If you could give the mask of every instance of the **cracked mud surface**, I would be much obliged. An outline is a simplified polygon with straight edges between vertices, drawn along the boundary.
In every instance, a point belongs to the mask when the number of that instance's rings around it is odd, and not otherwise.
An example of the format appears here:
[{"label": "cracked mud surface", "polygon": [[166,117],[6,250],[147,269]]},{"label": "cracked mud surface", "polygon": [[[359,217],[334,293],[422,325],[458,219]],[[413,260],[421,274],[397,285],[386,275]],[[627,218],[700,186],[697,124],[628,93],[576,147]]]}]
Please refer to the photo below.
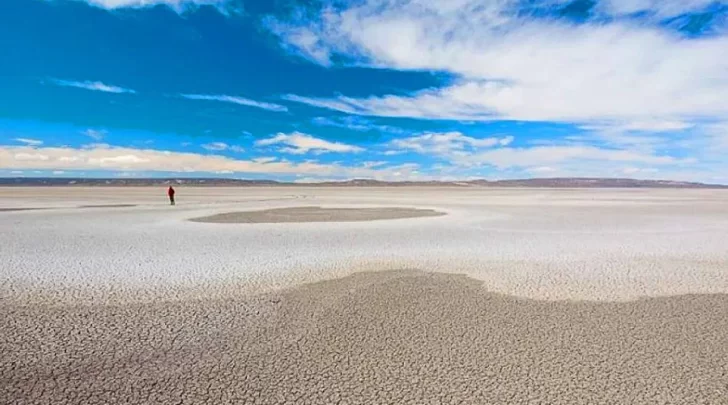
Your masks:
[{"label": "cracked mud surface", "polygon": [[[724,241],[728,231],[728,192],[721,190],[524,190],[429,188],[323,188],[309,187],[263,188],[180,188],[178,205],[170,208],[165,188],[0,188],[0,208],[56,208],[0,214],[0,293],[2,299],[22,304],[54,298],[67,304],[90,301],[109,304],[110,297],[128,303],[126,292],[150,291],[144,299],[178,298],[178,291],[222,290],[237,298],[240,288],[260,292],[346,276],[355,272],[395,269],[419,269],[432,272],[465,274],[482,281],[488,291],[532,299],[618,301],[647,297],[728,293],[728,250]],[[283,224],[279,223],[233,226],[192,222],[188,219],[228,212],[282,210],[290,214],[292,207],[339,207],[356,209],[377,207],[390,213],[393,207],[415,207],[445,212],[446,216],[398,220]],[[138,205],[127,208],[76,209],[80,205],[113,205]]]},{"label": "cracked mud surface", "polygon": [[43,307],[1,305],[0,314],[0,404],[123,404],[328,403],[355,404],[425,404],[429,403],[518,404],[554,403],[565,404],[728,404],[728,295],[696,295],[615,303],[531,301],[486,292],[480,283],[462,276],[402,271],[381,273],[363,273],[333,281],[310,284],[262,296],[146,304]]},{"label": "cracked mud surface", "polygon": [[441,216],[446,214],[434,210],[407,208],[333,208],[311,207],[293,207],[256,211],[234,212],[218,214],[205,217],[190,219],[194,222],[221,223],[294,223],[317,222],[353,222],[398,219]]}]

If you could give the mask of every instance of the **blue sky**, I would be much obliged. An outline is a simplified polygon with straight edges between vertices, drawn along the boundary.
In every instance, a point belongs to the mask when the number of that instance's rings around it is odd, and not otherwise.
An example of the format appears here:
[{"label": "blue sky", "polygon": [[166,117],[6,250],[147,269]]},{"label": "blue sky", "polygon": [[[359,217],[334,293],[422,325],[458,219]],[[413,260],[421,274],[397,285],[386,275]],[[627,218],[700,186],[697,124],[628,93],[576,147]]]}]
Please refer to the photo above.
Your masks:
[{"label": "blue sky", "polygon": [[207,176],[305,181],[359,178],[407,180],[584,176],[651,178],[728,183],[728,2],[701,0],[300,0],[3,0],[0,13],[0,176]]}]

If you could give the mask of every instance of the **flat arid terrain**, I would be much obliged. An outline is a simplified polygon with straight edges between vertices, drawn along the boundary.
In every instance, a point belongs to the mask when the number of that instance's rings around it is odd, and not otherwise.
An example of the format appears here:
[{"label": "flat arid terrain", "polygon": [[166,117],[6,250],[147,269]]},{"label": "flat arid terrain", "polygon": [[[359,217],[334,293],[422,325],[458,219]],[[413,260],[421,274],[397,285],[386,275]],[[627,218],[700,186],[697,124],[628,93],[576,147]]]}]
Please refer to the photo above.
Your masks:
[{"label": "flat arid terrain", "polygon": [[621,189],[417,188],[327,188],[321,187],[177,188],[177,206],[168,206],[164,187],[0,187],[0,402],[4,404],[223,404],[228,403],[451,404],[728,404],[728,190]]}]

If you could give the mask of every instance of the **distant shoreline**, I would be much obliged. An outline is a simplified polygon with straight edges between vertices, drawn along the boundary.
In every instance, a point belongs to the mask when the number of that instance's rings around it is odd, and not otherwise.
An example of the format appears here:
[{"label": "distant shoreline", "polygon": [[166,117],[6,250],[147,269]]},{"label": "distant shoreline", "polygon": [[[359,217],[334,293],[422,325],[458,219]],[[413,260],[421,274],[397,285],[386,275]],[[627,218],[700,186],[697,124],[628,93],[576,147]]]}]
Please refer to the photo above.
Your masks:
[{"label": "distant shoreline", "polygon": [[501,180],[491,181],[482,179],[462,181],[404,181],[400,182],[363,179],[301,183],[266,180],[223,179],[211,178],[54,178],[0,177],[0,187],[154,187],[172,185],[191,187],[380,187],[450,187],[465,188],[469,187],[486,188],[493,187],[520,188],[678,188],[701,189],[728,189],[728,185],[662,180],[645,180],[622,178],[544,178]]}]

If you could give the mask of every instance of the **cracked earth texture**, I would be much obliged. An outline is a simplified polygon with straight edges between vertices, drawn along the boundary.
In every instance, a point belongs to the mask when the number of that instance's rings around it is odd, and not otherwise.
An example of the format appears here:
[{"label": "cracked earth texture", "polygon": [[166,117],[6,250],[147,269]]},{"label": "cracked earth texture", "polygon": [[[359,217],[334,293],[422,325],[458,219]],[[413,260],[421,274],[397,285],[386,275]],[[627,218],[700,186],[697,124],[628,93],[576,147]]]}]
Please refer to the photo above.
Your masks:
[{"label": "cracked earth texture", "polygon": [[728,295],[713,295],[647,299],[624,303],[548,302],[519,299],[485,292],[479,282],[460,276],[402,271],[359,274],[338,280],[313,284],[251,298],[113,306],[37,307],[4,307],[0,383],[1,403],[26,404],[228,404],[463,404],[728,404]]},{"label": "cracked earth texture", "polygon": [[[0,404],[174,404],[277,403],[402,404],[453,403],[496,404],[728,404],[728,216],[728,192],[705,190],[331,189],[304,187],[265,189],[180,189],[177,207],[168,207],[163,188],[15,188],[0,191]],[[444,212],[444,216],[360,222],[222,224],[193,222],[189,219],[233,212],[290,209],[297,207],[373,209],[391,212],[407,207]]]}]

